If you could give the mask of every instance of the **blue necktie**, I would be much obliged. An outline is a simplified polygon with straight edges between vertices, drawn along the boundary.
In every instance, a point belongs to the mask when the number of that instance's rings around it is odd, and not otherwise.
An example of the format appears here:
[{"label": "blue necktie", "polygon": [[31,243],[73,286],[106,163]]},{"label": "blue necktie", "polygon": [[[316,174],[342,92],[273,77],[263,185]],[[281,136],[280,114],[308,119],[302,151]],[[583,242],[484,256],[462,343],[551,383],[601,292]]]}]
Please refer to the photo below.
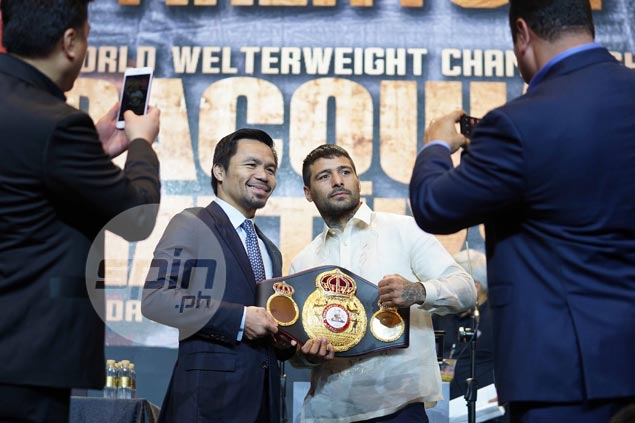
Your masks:
[{"label": "blue necktie", "polygon": [[246,234],[246,244],[247,254],[255,277],[256,283],[265,279],[265,272],[263,262],[258,243],[258,240],[252,220],[246,219],[241,225]]}]

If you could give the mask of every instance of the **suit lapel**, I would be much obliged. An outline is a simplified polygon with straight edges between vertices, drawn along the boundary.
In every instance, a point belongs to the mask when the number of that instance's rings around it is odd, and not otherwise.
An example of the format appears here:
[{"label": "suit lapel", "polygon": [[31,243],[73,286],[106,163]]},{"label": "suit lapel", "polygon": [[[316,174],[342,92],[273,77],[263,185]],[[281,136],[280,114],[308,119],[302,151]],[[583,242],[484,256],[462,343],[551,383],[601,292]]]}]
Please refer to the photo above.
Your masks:
[{"label": "suit lapel", "polygon": [[282,258],[279,250],[265,235],[256,225],[255,228],[258,236],[264,243],[272,263],[272,277],[276,277],[281,276],[282,268]]},{"label": "suit lapel", "polygon": [[[212,217],[214,225],[220,235],[221,240],[225,246],[225,251],[231,252],[239,264],[241,270],[249,284],[250,288],[255,291],[255,280],[249,259],[242,242],[231,222],[220,206],[213,201],[204,210]],[[275,277],[281,276],[282,270],[282,258],[279,250],[264,234],[255,224],[255,229],[258,236],[264,243],[272,263],[272,276]]]},{"label": "suit lapel", "polygon": [[[231,253],[238,263],[240,270],[243,274],[250,289],[255,292],[255,278],[246,252],[243,244],[235,229],[227,216],[219,205],[212,201],[204,210],[211,215],[214,220],[215,225],[220,235],[221,241],[225,246],[225,254]],[[228,271],[236,271],[233,269],[228,269]]]}]

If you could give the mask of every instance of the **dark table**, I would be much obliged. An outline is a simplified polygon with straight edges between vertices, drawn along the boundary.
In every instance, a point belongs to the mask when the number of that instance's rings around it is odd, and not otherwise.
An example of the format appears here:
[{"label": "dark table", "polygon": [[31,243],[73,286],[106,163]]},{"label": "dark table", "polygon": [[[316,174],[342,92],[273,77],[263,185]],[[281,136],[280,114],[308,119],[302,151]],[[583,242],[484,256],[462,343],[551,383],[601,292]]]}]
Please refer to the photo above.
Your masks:
[{"label": "dark table", "polygon": [[70,406],[70,423],[156,423],[159,413],[159,408],[145,399],[113,399],[93,397],[84,397],[72,396]]}]

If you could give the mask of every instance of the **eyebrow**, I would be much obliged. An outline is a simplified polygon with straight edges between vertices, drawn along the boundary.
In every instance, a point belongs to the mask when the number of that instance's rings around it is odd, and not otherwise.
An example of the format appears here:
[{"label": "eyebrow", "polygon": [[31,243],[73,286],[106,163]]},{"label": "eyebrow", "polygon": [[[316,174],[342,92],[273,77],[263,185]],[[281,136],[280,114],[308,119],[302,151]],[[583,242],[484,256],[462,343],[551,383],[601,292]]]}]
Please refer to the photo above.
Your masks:
[{"label": "eyebrow", "polygon": [[253,156],[249,156],[244,158],[241,162],[243,164],[250,162],[253,162],[259,165],[263,165],[266,167],[272,167],[277,168],[275,161],[263,161],[263,160]]},{"label": "eyebrow", "polygon": [[346,169],[347,170],[353,171],[353,168],[349,165],[341,165],[334,168],[331,168],[325,169],[319,172],[315,175],[316,178],[325,173],[331,173],[335,171],[338,171]]},{"label": "eyebrow", "polygon": [[251,162],[255,162],[258,164],[264,163],[262,162],[264,161],[260,159],[252,156],[246,156],[242,161],[242,163]]}]

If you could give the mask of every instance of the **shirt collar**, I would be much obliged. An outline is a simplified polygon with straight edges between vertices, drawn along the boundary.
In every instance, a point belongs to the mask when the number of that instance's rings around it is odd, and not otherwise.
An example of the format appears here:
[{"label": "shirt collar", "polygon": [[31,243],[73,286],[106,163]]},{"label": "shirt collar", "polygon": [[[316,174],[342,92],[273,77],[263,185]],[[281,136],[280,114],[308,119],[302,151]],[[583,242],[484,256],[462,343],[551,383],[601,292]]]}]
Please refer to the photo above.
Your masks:
[{"label": "shirt collar", "polygon": [[362,202],[362,203],[357,211],[351,220],[357,220],[363,222],[366,226],[370,225],[372,217],[372,213],[373,213],[369,206],[364,202]]},{"label": "shirt collar", "polygon": [[554,57],[541,68],[532,78],[529,83],[528,91],[534,88],[538,83],[542,81],[548,72],[558,63],[575,54],[594,49],[603,47],[599,43],[593,42],[571,48],[560,53]]},{"label": "shirt collar", "polygon": [[[356,212],[351,219],[347,222],[346,226],[360,222],[366,226],[370,225],[372,218],[373,210],[363,201],[360,206]],[[331,229],[325,224],[325,229],[322,233],[322,242],[325,242],[328,237],[328,235],[334,233],[337,229]]]},{"label": "shirt collar", "polygon": [[[217,197],[214,201],[221,207],[229,219],[232,225],[237,230],[247,218],[239,211],[233,206]],[[253,219],[251,219],[253,223]]]}]

